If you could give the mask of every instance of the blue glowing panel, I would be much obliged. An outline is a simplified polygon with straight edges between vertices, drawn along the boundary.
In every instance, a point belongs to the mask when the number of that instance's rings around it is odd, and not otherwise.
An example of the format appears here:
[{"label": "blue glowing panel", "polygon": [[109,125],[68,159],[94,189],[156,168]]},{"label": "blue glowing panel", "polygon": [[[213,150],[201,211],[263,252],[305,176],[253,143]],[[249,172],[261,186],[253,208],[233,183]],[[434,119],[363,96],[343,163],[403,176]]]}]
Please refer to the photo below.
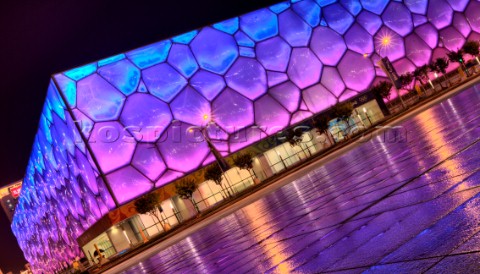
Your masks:
[{"label": "blue glowing panel", "polygon": [[290,45],[296,47],[307,46],[310,40],[311,35],[312,31],[311,27],[296,14],[291,11],[286,11],[279,15],[279,20],[280,36],[284,38]]},{"label": "blue glowing panel", "polygon": [[150,93],[161,99],[166,102],[170,102],[187,84],[186,79],[173,68],[169,65],[164,63],[147,69],[143,70],[142,76],[145,83]]},{"label": "blue glowing panel", "polygon": [[255,46],[255,42],[251,39],[244,33],[240,31],[235,34],[235,38],[239,46],[251,47]]},{"label": "blue glowing panel", "polygon": [[320,21],[321,11],[319,6],[312,0],[304,0],[297,3],[293,4],[293,10],[302,17],[304,21],[308,23],[310,26],[315,27],[319,25]]},{"label": "blue glowing panel", "polygon": [[140,80],[140,70],[129,61],[127,60],[122,60],[117,62],[109,64],[102,67],[97,72],[102,76],[109,82],[118,89],[125,95],[129,95],[136,91]]},{"label": "blue glowing panel", "polygon": [[261,41],[272,37],[278,34],[278,24],[277,15],[268,9],[262,9],[257,11],[244,15],[240,17],[240,26],[243,31],[251,38],[256,41]]},{"label": "blue glowing panel", "polygon": [[269,9],[277,14],[278,14],[282,12],[290,7],[290,3],[288,2],[282,2],[271,6]]},{"label": "blue glowing panel", "polygon": [[172,41],[176,43],[185,44],[189,44],[195,37],[198,33],[198,31],[194,30],[196,31],[193,31],[183,34],[177,36],[172,38]]},{"label": "blue glowing panel", "polygon": [[120,54],[107,58],[103,59],[99,61],[98,62],[98,66],[100,67],[113,63],[117,62],[126,58],[125,54]]},{"label": "blue glowing panel", "polygon": [[74,107],[76,106],[76,101],[77,91],[76,82],[66,77],[62,74],[56,74],[54,78],[59,87],[59,88],[63,93],[69,106]]},{"label": "blue glowing panel", "polygon": [[65,75],[70,78],[76,81],[77,81],[86,77],[94,73],[97,69],[97,67],[95,63],[94,64],[90,64],[80,67],[64,72]]},{"label": "blue glowing panel", "polygon": [[354,20],[353,16],[340,5],[338,4],[334,4],[328,6],[324,8],[323,13],[329,27],[341,34],[344,34],[352,24]]},{"label": "blue glowing panel", "polygon": [[190,49],[187,45],[174,44],[171,49],[168,58],[168,63],[182,73],[182,75],[188,78],[194,74],[198,69],[199,67]]},{"label": "blue glowing panel", "polygon": [[404,3],[409,9],[410,11],[414,13],[421,14],[425,15],[428,3],[428,0],[405,0]]},{"label": "blue glowing panel", "polygon": [[235,18],[227,20],[224,21],[213,25],[214,28],[220,30],[229,34],[233,34],[236,33],[239,28],[239,21],[238,17],[235,17]]},{"label": "blue glowing panel", "polygon": [[264,41],[257,44],[256,50],[256,54],[258,59],[265,68],[269,70],[280,71],[286,71],[287,66],[289,61],[291,52],[291,48],[284,40],[279,37],[275,37]]},{"label": "blue glowing panel", "polygon": [[169,51],[172,43],[168,40],[162,41],[151,45],[140,48],[126,53],[127,57],[138,67],[142,69],[155,65],[162,62],[166,60]]},{"label": "blue glowing panel", "polygon": [[361,0],[340,0],[339,2],[341,3],[343,7],[344,7],[353,15],[357,15],[361,12],[362,8],[360,1]]},{"label": "blue glowing panel", "polygon": [[361,0],[361,3],[365,9],[378,15],[381,15],[383,11],[389,2],[388,0]]},{"label": "blue glowing panel", "polygon": [[357,18],[357,22],[366,30],[372,35],[373,35],[379,30],[383,23],[380,17],[379,16],[367,11],[362,11],[358,17]]},{"label": "blue glowing panel", "polygon": [[207,27],[202,30],[192,42],[191,47],[199,65],[204,69],[219,74],[224,74],[237,58],[238,52],[236,42],[233,37],[221,31],[208,27]]}]

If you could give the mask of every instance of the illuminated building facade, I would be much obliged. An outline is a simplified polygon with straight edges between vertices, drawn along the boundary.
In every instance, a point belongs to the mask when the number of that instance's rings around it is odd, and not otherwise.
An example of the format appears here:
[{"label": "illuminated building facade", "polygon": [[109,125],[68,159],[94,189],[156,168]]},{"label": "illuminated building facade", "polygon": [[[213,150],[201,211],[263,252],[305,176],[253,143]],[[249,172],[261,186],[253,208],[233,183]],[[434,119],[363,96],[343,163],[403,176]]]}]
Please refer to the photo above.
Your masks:
[{"label": "illuminated building facade", "polygon": [[13,218],[16,206],[19,198],[22,185],[22,181],[18,181],[16,182],[8,185],[1,188],[0,189],[0,203],[7,217],[10,221],[11,222]]},{"label": "illuminated building facade", "polygon": [[456,0],[407,0],[403,1],[341,0],[303,0],[284,2],[131,51],[92,63],[52,76],[12,228],[27,259],[36,272],[50,272],[77,256],[83,256],[76,239],[111,211],[145,193],[160,188],[214,161],[214,156],[198,130],[187,130],[193,126],[207,129],[215,147],[225,157],[258,141],[258,136],[270,136],[327,109],[338,102],[347,100],[364,92],[376,81],[386,76],[376,64],[381,57],[388,57],[400,74],[409,71],[462,46],[466,39],[480,39],[480,3],[476,1]]}]

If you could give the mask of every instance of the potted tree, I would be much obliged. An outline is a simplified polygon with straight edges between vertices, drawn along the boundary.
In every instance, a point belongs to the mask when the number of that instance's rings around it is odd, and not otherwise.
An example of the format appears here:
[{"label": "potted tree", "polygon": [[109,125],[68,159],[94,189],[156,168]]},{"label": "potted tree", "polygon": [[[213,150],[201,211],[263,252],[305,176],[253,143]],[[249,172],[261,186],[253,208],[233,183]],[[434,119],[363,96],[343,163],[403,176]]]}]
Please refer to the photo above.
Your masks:
[{"label": "potted tree", "polygon": [[223,171],[218,164],[213,164],[205,169],[205,171],[204,176],[205,180],[212,180],[214,183],[222,188],[223,193],[227,194],[222,196],[226,197],[228,194],[228,197],[231,197],[232,195],[228,189],[223,186],[222,181]]},{"label": "potted tree", "polygon": [[480,64],[480,60],[478,58],[479,53],[480,55],[479,46],[480,48],[480,44],[478,41],[474,41],[470,40],[471,41],[467,41],[463,46],[462,49],[465,54],[468,54],[472,56],[472,58],[475,58],[478,64]]},{"label": "potted tree", "polygon": [[434,70],[438,73],[441,73],[447,83],[448,86],[452,85],[451,84],[449,79],[447,78],[446,73],[446,68],[447,68],[449,64],[449,60],[445,58],[436,58],[434,62],[434,66],[436,70]]},{"label": "potted tree", "polygon": [[237,155],[233,158],[234,165],[241,169],[247,170],[252,174],[253,172],[254,182],[257,185],[260,181],[256,175],[253,169],[253,155],[248,152],[244,152],[246,153],[241,153]]},{"label": "potted tree", "polygon": [[465,71],[466,75],[469,76],[470,76],[468,71],[464,63],[464,51],[461,49],[460,49],[456,51],[452,51],[446,54],[451,62],[455,62],[459,63],[463,71]]},{"label": "potted tree", "polygon": [[332,145],[336,144],[335,140],[331,134],[331,132],[329,130],[329,123],[331,119],[329,116],[325,115],[319,115],[313,119],[313,125],[316,129],[319,134],[325,134]]},{"label": "potted tree", "polygon": [[175,184],[175,191],[177,195],[181,198],[186,200],[190,200],[190,201],[194,207],[197,213],[197,214],[201,213],[193,197],[193,193],[197,190],[197,186],[194,180],[189,178],[187,178]]},{"label": "potted tree", "polygon": [[391,89],[393,85],[389,82],[385,81],[381,81],[375,85],[371,88],[371,92],[372,92],[376,100],[384,115],[386,116],[390,115],[390,112],[388,108],[385,103],[384,99],[388,101],[389,101],[391,94]]},{"label": "potted tree", "polygon": [[346,130],[341,130],[344,132],[345,138],[348,138],[348,132],[350,128],[350,124],[349,122],[351,114],[352,116],[353,110],[353,104],[349,102],[341,102],[343,103],[338,103],[333,107],[331,111],[333,116],[337,118],[338,121],[340,121],[344,122],[347,126]]},{"label": "potted tree", "polygon": [[167,231],[172,227],[165,221],[161,215],[163,209],[159,206],[160,200],[158,193],[152,192],[143,196],[135,201],[134,204],[136,211],[141,214],[146,214],[156,219],[161,226],[164,231]]}]

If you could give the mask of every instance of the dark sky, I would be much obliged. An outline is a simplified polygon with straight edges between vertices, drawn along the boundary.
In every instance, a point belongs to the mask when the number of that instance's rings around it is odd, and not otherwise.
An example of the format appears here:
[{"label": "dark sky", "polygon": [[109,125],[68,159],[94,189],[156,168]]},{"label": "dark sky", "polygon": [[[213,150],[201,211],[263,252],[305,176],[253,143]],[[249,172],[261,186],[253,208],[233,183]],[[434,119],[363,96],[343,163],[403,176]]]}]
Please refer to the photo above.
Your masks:
[{"label": "dark sky", "polygon": [[[280,1],[276,0],[208,0],[184,1],[180,0],[168,1],[163,0],[151,1],[98,0],[94,1],[80,0],[0,0],[0,120],[2,124],[0,139],[0,187],[23,177],[38,123],[50,75],[71,68],[132,49],[263,7]],[[11,232],[6,217],[2,211],[0,215],[0,267],[3,271],[20,269],[24,263],[22,255]]]}]

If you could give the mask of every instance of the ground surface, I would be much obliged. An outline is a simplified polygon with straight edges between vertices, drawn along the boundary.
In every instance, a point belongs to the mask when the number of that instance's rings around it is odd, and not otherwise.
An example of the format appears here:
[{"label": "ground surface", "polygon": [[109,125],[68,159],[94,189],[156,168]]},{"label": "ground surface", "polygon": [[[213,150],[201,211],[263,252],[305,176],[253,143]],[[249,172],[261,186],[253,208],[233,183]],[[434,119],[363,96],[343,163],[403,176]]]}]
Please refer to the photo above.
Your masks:
[{"label": "ground surface", "polygon": [[401,123],[401,128],[389,130],[332,161],[319,166],[314,170],[279,189],[192,234],[186,238],[125,270],[124,273],[315,273],[321,272],[354,273],[469,273],[480,272],[480,86],[478,85]]}]

